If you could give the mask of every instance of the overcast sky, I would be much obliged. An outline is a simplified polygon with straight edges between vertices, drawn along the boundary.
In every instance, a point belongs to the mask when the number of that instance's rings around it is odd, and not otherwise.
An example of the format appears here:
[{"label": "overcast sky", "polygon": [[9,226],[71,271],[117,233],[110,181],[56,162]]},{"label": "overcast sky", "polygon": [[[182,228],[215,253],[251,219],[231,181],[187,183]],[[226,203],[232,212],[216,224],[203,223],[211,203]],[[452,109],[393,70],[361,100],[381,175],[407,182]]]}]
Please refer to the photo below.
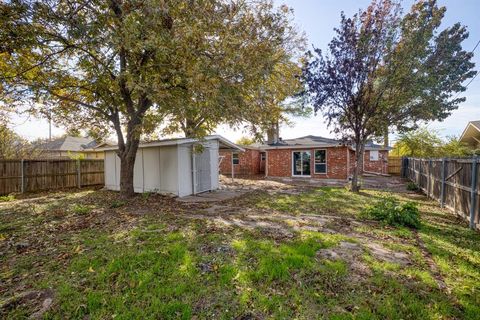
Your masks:
[{"label": "overcast sky", "polygon": [[[274,0],[278,5],[285,4],[294,9],[296,23],[299,29],[304,31],[308,39],[309,47],[314,46],[324,50],[334,35],[333,28],[338,26],[342,9],[348,17],[355,13],[358,9],[367,7],[370,2],[369,0]],[[455,135],[460,135],[468,121],[480,119],[480,75],[469,86],[464,95],[467,99],[449,118],[442,122],[429,123],[429,127],[439,131],[442,136]],[[464,43],[464,50],[472,50],[480,38],[480,20],[478,16],[480,9],[480,0],[438,0],[439,4],[448,7],[442,28],[459,22],[467,26],[471,36]],[[282,138],[292,138],[307,135],[331,136],[330,131],[326,126],[320,114],[309,119],[294,119],[295,127],[282,127],[280,134]],[[22,117],[15,117],[13,125],[15,131],[29,139],[42,138],[48,138],[48,126],[47,121]],[[234,141],[246,134],[240,130],[236,131],[222,125],[216,132]],[[476,64],[476,70],[480,70],[480,46],[476,49],[474,60]],[[54,127],[52,131],[54,135],[63,134],[63,129]],[[413,1],[405,0],[403,4],[405,11],[410,7]]]}]

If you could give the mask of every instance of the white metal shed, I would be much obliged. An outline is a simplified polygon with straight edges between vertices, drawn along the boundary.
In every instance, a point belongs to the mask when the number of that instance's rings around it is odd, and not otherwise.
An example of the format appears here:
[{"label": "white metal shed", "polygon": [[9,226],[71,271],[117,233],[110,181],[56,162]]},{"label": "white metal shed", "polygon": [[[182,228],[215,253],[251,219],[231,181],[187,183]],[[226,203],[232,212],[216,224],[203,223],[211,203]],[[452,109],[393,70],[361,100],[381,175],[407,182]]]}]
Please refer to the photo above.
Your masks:
[{"label": "white metal shed", "polygon": [[[231,150],[244,151],[239,146],[218,135],[212,135],[199,140],[187,138],[162,140],[140,144],[136,157],[134,169],[134,191],[139,193],[152,192],[175,195],[180,197],[218,189],[219,183],[219,150]],[[105,169],[105,187],[110,190],[120,190],[120,159],[116,153],[118,146],[101,148],[105,153],[104,163]],[[202,145],[203,149],[199,152],[196,145]]]}]

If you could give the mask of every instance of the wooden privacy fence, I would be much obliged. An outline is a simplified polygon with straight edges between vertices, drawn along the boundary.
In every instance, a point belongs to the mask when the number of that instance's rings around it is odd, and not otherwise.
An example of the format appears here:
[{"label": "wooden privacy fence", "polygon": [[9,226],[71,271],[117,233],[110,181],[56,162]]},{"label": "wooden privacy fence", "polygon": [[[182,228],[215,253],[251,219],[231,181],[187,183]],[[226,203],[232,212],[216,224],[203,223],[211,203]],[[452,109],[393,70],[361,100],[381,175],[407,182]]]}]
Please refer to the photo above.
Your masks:
[{"label": "wooden privacy fence", "polygon": [[79,160],[49,159],[47,160],[0,160],[0,195],[18,192],[26,192],[55,189],[100,185],[104,184],[104,160]]},{"label": "wooden privacy fence", "polygon": [[388,156],[388,174],[395,175],[399,175],[401,174],[402,162],[402,157],[398,156]]},{"label": "wooden privacy fence", "polygon": [[474,229],[479,222],[480,216],[480,159],[476,158],[470,159],[426,159],[404,158],[402,168],[402,175],[414,182],[430,197],[439,201],[442,207],[447,207],[470,222],[470,227]]}]

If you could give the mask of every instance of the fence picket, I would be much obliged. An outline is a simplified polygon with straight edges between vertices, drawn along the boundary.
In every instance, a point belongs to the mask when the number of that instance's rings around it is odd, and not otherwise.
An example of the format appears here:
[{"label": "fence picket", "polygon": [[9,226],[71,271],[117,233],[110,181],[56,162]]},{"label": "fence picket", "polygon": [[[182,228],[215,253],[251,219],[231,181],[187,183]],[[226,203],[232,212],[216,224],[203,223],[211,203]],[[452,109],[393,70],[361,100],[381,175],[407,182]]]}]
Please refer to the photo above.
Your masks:
[{"label": "fence picket", "polygon": [[[403,166],[402,171],[407,179],[416,182],[419,187],[425,192],[427,196],[439,201],[441,207],[445,207],[469,221],[470,227],[474,228],[479,217],[477,200],[480,194],[478,178],[479,172],[477,158],[469,159],[441,159],[441,170],[432,170],[432,163],[435,162],[435,169],[440,160],[407,158],[402,162]],[[440,190],[439,195],[437,188],[439,182],[440,184]]]},{"label": "fence picket", "polygon": [[104,185],[104,161],[89,159],[80,161],[65,159],[50,159],[48,160],[0,160],[0,195],[18,192],[26,192],[84,186]]},{"label": "fence picket", "polygon": [[446,160],[444,159],[442,159],[442,169],[441,174],[442,178],[441,183],[441,196],[440,200],[441,208],[444,208],[445,202],[445,188],[446,182],[445,178],[446,172]]},{"label": "fence picket", "polygon": [[477,193],[477,183],[478,167],[477,162],[478,164],[478,160],[476,157],[473,159],[472,166],[471,187],[470,208],[470,228],[475,228],[475,213]]}]

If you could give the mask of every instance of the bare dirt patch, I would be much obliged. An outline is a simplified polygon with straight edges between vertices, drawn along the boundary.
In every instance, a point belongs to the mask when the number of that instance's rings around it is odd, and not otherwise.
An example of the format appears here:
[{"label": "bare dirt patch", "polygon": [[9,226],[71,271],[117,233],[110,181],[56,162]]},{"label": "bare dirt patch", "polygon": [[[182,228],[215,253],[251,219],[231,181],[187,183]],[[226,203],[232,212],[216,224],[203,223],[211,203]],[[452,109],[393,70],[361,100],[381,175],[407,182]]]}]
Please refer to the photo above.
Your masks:
[{"label": "bare dirt patch", "polygon": [[409,255],[403,252],[399,252],[388,249],[381,245],[377,243],[369,243],[365,246],[370,249],[371,254],[378,259],[387,262],[399,264],[403,266],[410,264]]},{"label": "bare dirt patch", "polygon": [[372,273],[369,267],[363,262],[362,257],[365,251],[365,249],[361,244],[357,243],[353,243],[345,241],[341,241],[338,246],[332,248],[322,249],[318,251],[317,255],[320,259],[337,260],[346,261],[350,272],[350,277],[352,281],[358,282],[372,275]]},{"label": "bare dirt patch", "polygon": [[27,291],[17,294],[0,304],[0,315],[7,315],[9,311],[20,306],[24,308],[28,308],[31,312],[29,319],[41,319],[46,312],[52,307],[54,296],[53,290],[42,290],[40,291]]}]

